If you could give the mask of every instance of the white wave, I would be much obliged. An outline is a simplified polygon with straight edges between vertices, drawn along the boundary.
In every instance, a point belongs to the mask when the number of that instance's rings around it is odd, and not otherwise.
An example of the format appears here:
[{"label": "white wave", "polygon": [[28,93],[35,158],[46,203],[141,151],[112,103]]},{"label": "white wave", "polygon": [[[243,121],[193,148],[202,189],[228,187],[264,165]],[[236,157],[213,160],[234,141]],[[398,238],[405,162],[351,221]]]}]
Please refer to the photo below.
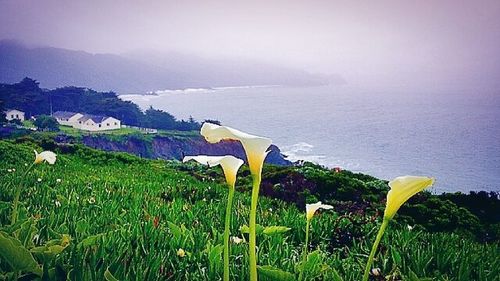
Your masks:
[{"label": "white wave", "polygon": [[234,86],[216,87],[212,88],[215,90],[227,90],[242,89],[246,89],[265,88],[269,88],[282,87],[282,85],[248,85],[244,86]]},{"label": "white wave", "polygon": [[311,154],[312,150],[313,150],[314,146],[305,142],[300,142],[295,144],[286,146],[280,146],[283,154],[287,156],[287,159],[293,162],[301,160],[322,164],[326,158],[324,155],[317,155]]},{"label": "white wave", "polygon": [[197,93],[213,92],[215,90],[211,88],[186,88],[186,89],[166,90],[159,90],[151,92],[149,92],[158,95],[178,94],[182,94]]}]

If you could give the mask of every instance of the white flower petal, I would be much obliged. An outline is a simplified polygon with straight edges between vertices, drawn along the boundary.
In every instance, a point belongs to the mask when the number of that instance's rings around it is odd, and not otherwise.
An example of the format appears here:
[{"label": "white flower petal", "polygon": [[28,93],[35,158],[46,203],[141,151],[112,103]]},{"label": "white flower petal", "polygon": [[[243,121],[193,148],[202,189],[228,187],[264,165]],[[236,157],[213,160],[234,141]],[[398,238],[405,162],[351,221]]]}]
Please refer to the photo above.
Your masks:
[{"label": "white flower petal", "polygon": [[201,164],[210,166],[211,167],[219,165],[221,166],[225,175],[227,183],[232,186],[234,186],[236,181],[236,176],[239,169],[244,162],[242,160],[231,155],[219,156],[213,156],[200,155],[196,156],[188,156],[184,157],[183,162],[188,162],[186,161],[194,160]]},{"label": "white flower petal", "polygon": [[384,217],[388,219],[392,219],[398,210],[406,201],[417,193],[432,185],[434,182],[434,178],[415,176],[402,176],[396,178],[389,182],[390,190],[387,195],[387,199],[386,208],[384,213]]},{"label": "white flower petal", "polygon": [[56,161],[57,156],[54,152],[50,151],[44,151],[39,154],[38,154],[36,150],[34,150],[35,154],[35,159],[34,163],[37,164],[41,163],[45,161],[50,164],[54,164]]},{"label": "white flower petal", "polygon": [[202,136],[204,136],[207,141],[211,143],[217,143],[223,140],[237,140],[241,142],[244,148],[252,175],[253,174],[260,174],[264,160],[268,152],[267,150],[272,143],[271,139],[248,134],[226,126],[221,126],[207,122],[203,124],[200,132]]},{"label": "white flower petal", "polygon": [[320,209],[332,209],[333,207],[333,206],[325,204],[321,204],[323,203],[320,201],[319,202],[312,204],[306,204],[306,214],[307,220],[313,219],[312,218],[317,210]]}]

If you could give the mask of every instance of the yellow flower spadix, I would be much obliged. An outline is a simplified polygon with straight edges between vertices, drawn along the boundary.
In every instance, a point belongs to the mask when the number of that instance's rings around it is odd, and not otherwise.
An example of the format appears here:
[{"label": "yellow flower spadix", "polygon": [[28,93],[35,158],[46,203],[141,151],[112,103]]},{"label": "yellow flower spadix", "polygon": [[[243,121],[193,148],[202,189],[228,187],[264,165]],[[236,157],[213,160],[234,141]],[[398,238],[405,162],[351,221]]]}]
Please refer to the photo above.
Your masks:
[{"label": "yellow flower spadix", "polygon": [[410,198],[417,193],[432,185],[434,183],[434,179],[429,177],[411,176],[402,176],[396,178],[389,182],[390,190],[387,195],[387,201],[386,208],[384,214],[384,219],[392,219],[401,206]]}]

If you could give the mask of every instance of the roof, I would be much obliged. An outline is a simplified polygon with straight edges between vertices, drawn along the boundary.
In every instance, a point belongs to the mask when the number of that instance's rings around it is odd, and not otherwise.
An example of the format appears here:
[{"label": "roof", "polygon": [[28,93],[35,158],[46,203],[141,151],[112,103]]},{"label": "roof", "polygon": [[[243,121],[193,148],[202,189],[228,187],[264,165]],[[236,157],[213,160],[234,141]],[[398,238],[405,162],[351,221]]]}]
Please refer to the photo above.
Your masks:
[{"label": "roof", "polygon": [[57,111],[53,113],[53,117],[61,119],[68,119],[79,113],[64,111]]},{"label": "roof", "polygon": [[16,109],[6,109],[8,110],[4,110],[4,114],[5,113],[13,111],[17,111],[23,113],[25,113],[23,111]]},{"label": "roof", "polygon": [[81,118],[77,119],[79,120],[77,121],[84,122],[90,119],[94,122],[96,123],[100,123],[110,117],[106,116],[96,115],[84,114]]}]

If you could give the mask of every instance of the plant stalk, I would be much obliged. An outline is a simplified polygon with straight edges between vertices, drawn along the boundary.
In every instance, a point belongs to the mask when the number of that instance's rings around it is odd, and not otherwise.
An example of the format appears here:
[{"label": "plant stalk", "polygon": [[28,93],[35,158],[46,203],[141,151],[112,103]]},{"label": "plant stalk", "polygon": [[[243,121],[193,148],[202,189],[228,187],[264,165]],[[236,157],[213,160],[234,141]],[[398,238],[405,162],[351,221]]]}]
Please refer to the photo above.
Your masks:
[{"label": "plant stalk", "polygon": [[369,277],[369,273],[372,265],[375,254],[382,237],[389,222],[389,219],[385,218],[384,218],[381,226],[379,230],[374,243],[372,247],[368,261],[366,265],[365,270],[362,281],[367,281]]},{"label": "plant stalk", "polygon": [[261,176],[259,172],[259,174],[253,174],[253,185],[251,201],[251,206],[249,224],[249,259],[250,281],[257,281],[257,266],[256,243],[256,217],[258,198],[261,180]]},{"label": "plant stalk", "polygon": [[310,220],[308,219],[306,219],[306,233],[305,244],[303,252],[302,264],[302,268],[299,275],[299,279],[297,280],[301,281],[303,278],[305,267],[304,267],[306,263],[307,259],[308,246],[309,240],[309,236]]},{"label": "plant stalk", "polygon": [[224,269],[223,280],[225,281],[229,281],[229,243],[230,233],[231,217],[231,213],[232,205],[235,189],[234,185],[230,185],[229,188],[229,192],[226,210],[225,219],[224,242]]}]

